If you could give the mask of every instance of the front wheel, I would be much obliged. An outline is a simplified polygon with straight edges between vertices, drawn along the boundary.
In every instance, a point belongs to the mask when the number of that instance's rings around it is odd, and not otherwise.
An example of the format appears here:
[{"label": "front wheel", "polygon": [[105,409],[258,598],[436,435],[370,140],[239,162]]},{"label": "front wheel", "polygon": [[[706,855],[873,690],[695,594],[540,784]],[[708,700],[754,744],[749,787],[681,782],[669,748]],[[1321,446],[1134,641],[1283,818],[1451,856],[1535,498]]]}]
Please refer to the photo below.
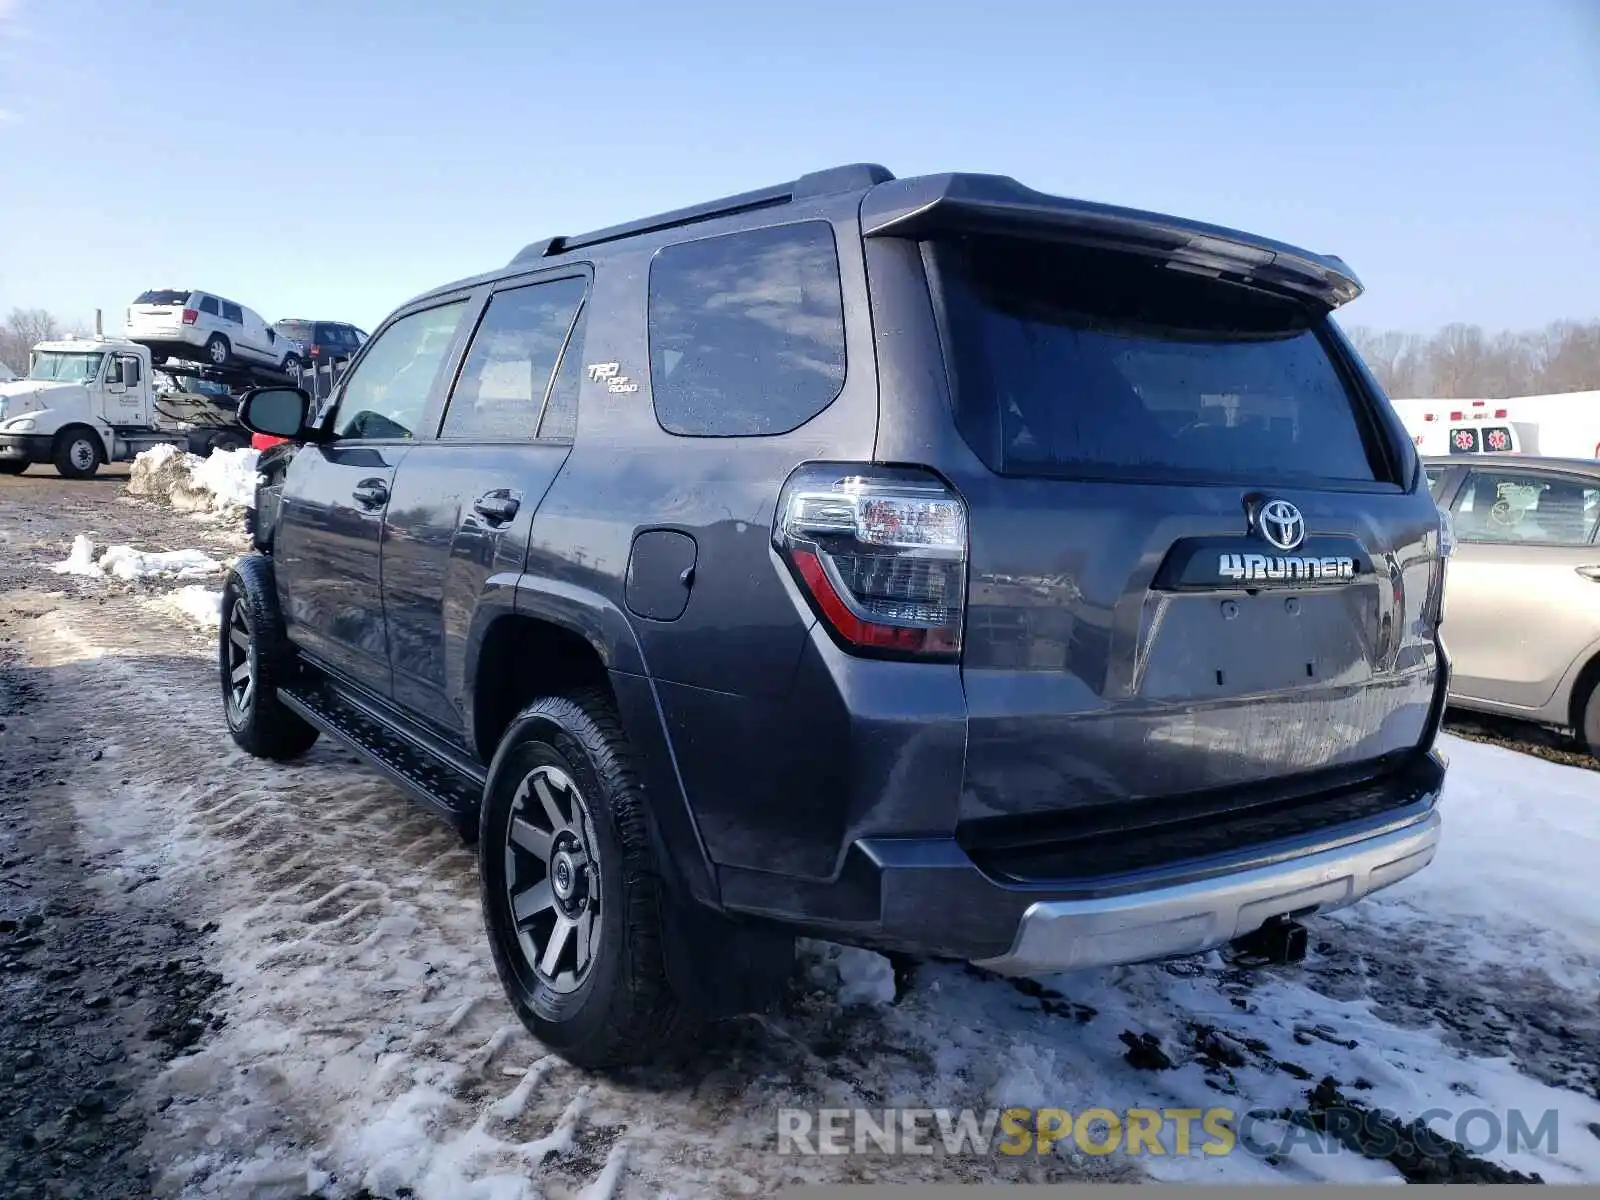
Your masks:
[{"label": "front wheel", "polygon": [[700,1016],[671,989],[663,955],[666,896],[648,829],[643,795],[625,736],[607,694],[600,688],[538,700],[517,716],[494,758],[480,819],[480,861],[483,907],[497,973],[520,1019],[535,1037],[575,1065],[593,1069],[639,1064],[687,1047]]},{"label": "front wheel", "polygon": [[222,593],[219,650],[219,671],[228,727],[235,743],[254,756],[277,760],[293,759],[306,752],[318,738],[318,730],[283,705],[277,690],[291,669],[292,658],[277,607],[269,561],[258,556],[241,559],[229,575]]},{"label": "front wheel", "polygon": [[57,440],[53,460],[59,475],[69,479],[88,479],[96,474],[102,461],[102,448],[98,436],[86,428],[65,431]]}]

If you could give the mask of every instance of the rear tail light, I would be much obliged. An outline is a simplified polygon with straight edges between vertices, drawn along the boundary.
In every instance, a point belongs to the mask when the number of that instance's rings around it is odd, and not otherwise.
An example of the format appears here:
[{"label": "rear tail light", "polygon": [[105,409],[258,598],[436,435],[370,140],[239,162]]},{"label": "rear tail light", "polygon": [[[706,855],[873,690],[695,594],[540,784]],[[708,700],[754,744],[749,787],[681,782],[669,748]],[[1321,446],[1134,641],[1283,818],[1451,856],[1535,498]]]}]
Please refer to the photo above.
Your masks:
[{"label": "rear tail light", "polygon": [[198,316],[198,310],[193,308],[184,308],[182,312],[182,324],[191,325],[196,323]]},{"label": "rear tail light", "polygon": [[827,627],[848,648],[858,652],[917,658],[956,658],[961,650],[968,544],[967,513],[960,498],[932,474],[913,469],[811,464],[798,469],[786,484],[778,506],[773,541]]},{"label": "rear tail light", "polygon": [[313,344],[310,348],[309,353],[311,357],[319,357],[321,352],[321,346]]}]

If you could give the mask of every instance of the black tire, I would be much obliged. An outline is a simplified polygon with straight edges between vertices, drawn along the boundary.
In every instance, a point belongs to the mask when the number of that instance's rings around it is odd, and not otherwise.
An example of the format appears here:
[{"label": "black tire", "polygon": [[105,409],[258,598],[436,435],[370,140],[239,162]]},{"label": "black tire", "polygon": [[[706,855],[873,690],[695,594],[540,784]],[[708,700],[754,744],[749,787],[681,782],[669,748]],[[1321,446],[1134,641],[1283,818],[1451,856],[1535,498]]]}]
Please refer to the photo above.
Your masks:
[{"label": "black tire", "polygon": [[30,464],[27,460],[0,460],[0,475],[19,475],[27,470]]},{"label": "black tire", "polygon": [[298,385],[301,379],[302,365],[300,358],[296,355],[291,354],[286,356],[281,365],[282,372],[287,375]]},{"label": "black tire", "polygon": [[205,345],[205,354],[208,361],[214,366],[222,367],[228,365],[232,357],[231,347],[227,338],[219,334],[213,334],[207,341]]},{"label": "black tire", "polygon": [[1576,732],[1592,757],[1600,761],[1600,679],[1597,679],[1591,686],[1579,715],[1579,722]]},{"label": "black tire", "polygon": [[[277,694],[278,686],[294,672],[293,651],[285,636],[277,604],[270,561],[260,555],[242,558],[230,573],[223,588],[218,666],[227,723],[234,742],[253,756],[276,760],[293,759],[305,753],[317,740],[319,731],[283,705]],[[248,672],[242,680],[236,677],[243,666]]]},{"label": "black tire", "polygon": [[95,475],[104,459],[104,451],[99,437],[93,430],[79,426],[62,431],[57,437],[53,453],[53,462],[58,472],[64,479],[87,479]]},{"label": "black tire", "polygon": [[210,441],[208,453],[237,450],[245,447],[247,443],[244,437],[236,432],[229,430],[215,434]]},{"label": "black tire", "polygon": [[[520,1020],[538,1040],[579,1068],[601,1069],[646,1063],[689,1049],[701,1016],[675,993],[668,980],[663,950],[666,897],[649,830],[643,793],[621,725],[604,689],[588,689],[569,695],[542,698],[524,709],[510,725],[491,766],[480,822],[480,866],[483,908],[497,974]],[[590,920],[586,974],[576,945],[582,933],[571,930],[553,967],[574,962],[565,982],[560,971],[546,975],[533,960],[555,940],[554,927],[566,915],[555,893],[561,833],[548,841],[545,864],[511,840],[512,817],[547,813],[531,789],[518,808],[524,784],[549,770],[574,783],[580,802],[565,805],[574,826],[585,808],[592,845],[582,849],[594,859],[570,877],[582,881],[583,899],[598,906]],[[508,881],[526,898],[543,888],[549,906],[527,914],[519,931]],[[548,866],[543,882],[533,883],[523,866]],[[551,932],[539,941],[540,923],[548,912]]]}]

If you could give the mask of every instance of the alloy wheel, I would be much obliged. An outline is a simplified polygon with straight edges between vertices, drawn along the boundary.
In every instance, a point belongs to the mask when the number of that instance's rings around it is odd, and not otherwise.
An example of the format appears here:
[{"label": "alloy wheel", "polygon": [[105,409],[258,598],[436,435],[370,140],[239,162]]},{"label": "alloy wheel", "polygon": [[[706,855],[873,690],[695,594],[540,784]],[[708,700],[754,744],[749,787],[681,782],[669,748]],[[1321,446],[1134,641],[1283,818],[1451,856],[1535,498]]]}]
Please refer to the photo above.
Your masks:
[{"label": "alloy wheel", "polygon": [[541,983],[559,993],[571,993],[588,978],[594,963],[603,896],[593,819],[575,781],[558,767],[547,765],[536,768],[522,779],[510,805],[505,842],[505,879],[510,911],[523,955]]},{"label": "alloy wheel", "polygon": [[255,692],[254,650],[252,643],[250,619],[245,605],[236,599],[230,613],[228,631],[227,659],[229,674],[229,691],[235,708],[241,717],[247,716],[253,703]]}]

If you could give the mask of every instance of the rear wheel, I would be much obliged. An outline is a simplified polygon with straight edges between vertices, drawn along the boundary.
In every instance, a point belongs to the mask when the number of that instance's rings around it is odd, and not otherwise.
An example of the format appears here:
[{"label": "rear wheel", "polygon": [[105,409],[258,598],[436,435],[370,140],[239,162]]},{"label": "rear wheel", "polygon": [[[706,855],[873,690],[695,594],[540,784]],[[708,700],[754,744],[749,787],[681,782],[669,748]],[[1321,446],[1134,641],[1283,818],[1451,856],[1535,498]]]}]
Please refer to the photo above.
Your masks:
[{"label": "rear wheel", "polygon": [[254,756],[278,760],[295,758],[304,753],[318,739],[318,731],[281,703],[277,688],[292,670],[293,658],[278,611],[269,561],[258,556],[241,559],[230,574],[223,588],[219,645],[219,672],[228,726],[235,743]]},{"label": "rear wheel", "polygon": [[573,695],[542,698],[518,714],[494,759],[479,824],[483,908],[497,972],[519,1017],[537,1039],[579,1067],[600,1068],[638,1064],[687,1047],[700,1018],[669,985],[663,953],[666,896],[647,825],[644,800],[625,736],[605,691],[593,688]]},{"label": "rear wheel", "polygon": [[230,430],[216,433],[210,441],[209,452],[214,453],[242,449],[246,444],[245,438],[239,433]]},{"label": "rear wheel", "polygon": [[103,458],[103,453],[99,437],[91,430],[83,428],[65,430],[57,439],[53,459],[56,469],[62,477],[72,479],[86,479],[96,474]]},{"label": "rear wheel", "polygon": [[208,340],[205,346],[205,353],[208,360],[215,366],[221,367],[227,365],[231,357],[231,348],[227,339],[219,334],[214,334]]},{"label": "rear wheel", "polygon": [[290,354],[284,360],[280,369],[298,385],[302,376],[302,364],[298,356]]}]

